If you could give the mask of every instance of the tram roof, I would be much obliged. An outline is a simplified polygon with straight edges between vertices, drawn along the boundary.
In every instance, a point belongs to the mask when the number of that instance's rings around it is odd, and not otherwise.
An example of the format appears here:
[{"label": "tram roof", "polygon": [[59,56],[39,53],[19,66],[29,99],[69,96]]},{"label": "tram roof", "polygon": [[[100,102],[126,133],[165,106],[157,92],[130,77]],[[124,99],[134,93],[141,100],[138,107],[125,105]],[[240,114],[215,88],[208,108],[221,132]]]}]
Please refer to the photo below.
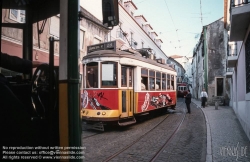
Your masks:
[{"label": "tram roof", "polygon": [[2,0],[2,8],[7,9],[27,10],[31,10],[32,11],[33,19],[33,23],[40,21],[45,19],[56,15],[60,13],[60,0]]},{"label": "tram roof", "polygon": [[92,52],[91,52],[87,54],[87,55],[82,58],[82,60],[90,58],[103,57],[124,57],[138,60],[144,62],[154,65],[162,67],[170,70],[175,71],[175,69],[174,69],[167,64],[163,64],[159,63],[155,60],[153,60],[149,58],[142,57],[142,55],[138,52],[131,52],[116,50],[100,50]]}]

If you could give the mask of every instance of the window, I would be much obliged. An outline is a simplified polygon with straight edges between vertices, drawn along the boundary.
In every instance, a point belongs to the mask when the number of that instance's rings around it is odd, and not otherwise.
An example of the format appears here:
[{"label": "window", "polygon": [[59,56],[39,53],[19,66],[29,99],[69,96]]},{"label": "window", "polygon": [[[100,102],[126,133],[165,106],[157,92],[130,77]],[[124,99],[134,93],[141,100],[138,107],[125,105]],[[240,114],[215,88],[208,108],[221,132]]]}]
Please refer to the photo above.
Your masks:
[{"label": "window", "polygon": [[171,84],[170,89],[173,90],[175,89],[174,83],[174,79],[175,80],[173,75],[171,75]]},{"label": "window", "polygon": [[203,71],[205,66],[204,63],[204,58],[203,60]]},{"label": "window", "polygon": [[141,42],[142,46],[143,49],[144,47],[144,42]]},{"label": "window", "polygon": [[170,74],[167,74],[167,90],[170,90]]},{"label": "window", "polygon": [[117,63],[115,62],[104,62],[102,63],[101,72],[101,79],[102,87],[117,87]]},{"label": "window", "polygon": [[88,63],[86,67],[86,72],[87,70],[86,77],[86,88],[97,88],[98,86],[98,63],[96,62],[91,62],[93,63]]},{"label": "window", "polygon": [[84,48],[84,40],[85,32],[86,31],[80,30],[80,49],[83,50]]},{"label": "window", "polygon": [[58,38],[60,37],[59,30],[60,21],[59,17],[55,16],[53,16],[52,18],[51,16],[50,22],[51,20],[50,25],[50,35],[54,36]]},{"label": "window", "polygon": [[121,85],[122,87],[126,87],[127,85],[127,74],[126,70],[127,72],[127,67],[123,66],[121,68],[121,74],[122,72],[121,77]]},{"label": "window", "polygon": [[150,70],[149,73],[149,90],[155,90],[155,86],[156,88],[155,83],[155,71]]},{"label": "window", "polygon": [[79,80],[80,84],[79,85],[79,89],[82,90],[82,81],[83,83],[82,78],[83,74],[80,74],[79,76]]},{"label": "window", "polygon": [[141,69],[141,90],[148,90],[148,70],[146,69]]},{"label": "window", "polygon": [[247,40],[246,39],[245,49],[246,53],[245,51],[245,58],[246,74],[246,93],[249,93],[250,91],[250,65],[249,67],[250,61],[250,35],[249,33]]},{"label": "window", "polygon": [[164,73],[162,73],[162,90],[166,90],[166,74]]},{"label": "window", "polygon": [[25,23],[25,10],[22,10],[10,9],[9,17],[10,19],[15,21],[19,23]]},{"label": "window", "polygon": [[132,87],[133,84],[132,83],[133,77],[132,68],[128,68],[129,72],[129,87]]},{"label": "window", "polygon": [[161,90],[161,73],[160,72],[156,72],[156,90]]}]

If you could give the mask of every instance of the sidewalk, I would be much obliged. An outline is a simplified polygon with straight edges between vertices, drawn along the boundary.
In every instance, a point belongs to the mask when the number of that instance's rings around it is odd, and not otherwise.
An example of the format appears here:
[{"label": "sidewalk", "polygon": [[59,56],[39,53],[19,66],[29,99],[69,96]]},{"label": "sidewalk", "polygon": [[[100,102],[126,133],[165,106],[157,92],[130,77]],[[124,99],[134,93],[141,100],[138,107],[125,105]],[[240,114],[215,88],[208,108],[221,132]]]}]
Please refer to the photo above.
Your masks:
[{"label": "sidewalk", "polygon": [[203,112],[205,117],[207,128],[207,151],[206,162],[224,162],[235,161],[250,162],[250,143],[243,129],[232,108],[228,106],[218,106],[218,110],[215,110],[215,106],[207,106],[201,109],[201,101],[192,98],[192,102],[196,105],[196,108],[200,108]]}]

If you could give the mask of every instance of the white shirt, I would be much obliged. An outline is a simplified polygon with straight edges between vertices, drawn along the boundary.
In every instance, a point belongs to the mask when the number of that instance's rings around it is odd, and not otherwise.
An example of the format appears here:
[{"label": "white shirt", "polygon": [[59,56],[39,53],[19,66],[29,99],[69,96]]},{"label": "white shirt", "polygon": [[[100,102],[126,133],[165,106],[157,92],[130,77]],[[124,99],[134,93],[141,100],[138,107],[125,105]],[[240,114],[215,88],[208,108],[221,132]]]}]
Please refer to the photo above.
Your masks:
[{"label": "white shirt", "polygon": [[201,92],[201,97],[208,97],[207,93],[204,91]]}]

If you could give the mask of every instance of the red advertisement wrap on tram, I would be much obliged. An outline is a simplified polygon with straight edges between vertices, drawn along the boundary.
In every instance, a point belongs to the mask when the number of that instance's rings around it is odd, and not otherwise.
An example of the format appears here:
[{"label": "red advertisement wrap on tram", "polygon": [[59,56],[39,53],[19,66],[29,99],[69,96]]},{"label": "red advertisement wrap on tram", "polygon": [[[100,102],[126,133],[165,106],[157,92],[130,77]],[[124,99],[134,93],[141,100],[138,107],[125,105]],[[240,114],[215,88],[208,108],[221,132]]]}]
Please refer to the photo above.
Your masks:
[{"label": "red advertisement wrap on tram", "polygon": [[81,104],[82,109],[101,110],[118,110],[119,108],[118,101],[118,91],[117,89],[113,90],[97,89],[99,90],[83,90],[82,94],[81,95],[81,100],[82,100]]},{"label": "red advertisement wrap on tram", "polygon": [[176,92],[142,92],[138,93],[138,100],[137,109],[137,113],[145,112],[148,111],[153,110],[164,107],[170,107],[174,105],[175,105],[176,101]]}]

